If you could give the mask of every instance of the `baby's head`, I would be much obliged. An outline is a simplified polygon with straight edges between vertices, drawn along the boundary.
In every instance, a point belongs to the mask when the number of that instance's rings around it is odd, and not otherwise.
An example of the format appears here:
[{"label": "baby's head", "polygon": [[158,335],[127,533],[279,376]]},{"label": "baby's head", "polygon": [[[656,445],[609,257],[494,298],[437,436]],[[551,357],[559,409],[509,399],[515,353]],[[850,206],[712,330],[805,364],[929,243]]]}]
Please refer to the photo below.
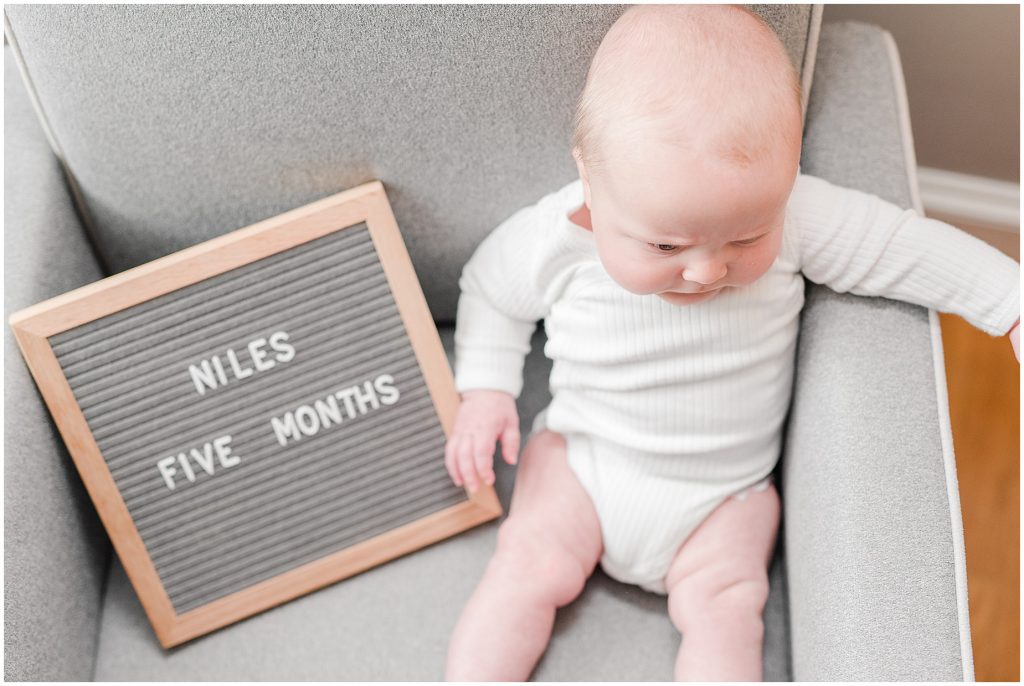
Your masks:
[{"label": "baby's head", "polygon": [[799,78],[775,32],[752,13],[737,6],[660,6],[633,6],[614,23],[596,52],[577,109],[573,146],[599,255],[608,273],[623,287],[636,294],[656,293],[670,303],[685,305],[709,299],[722,287],[750,284],[766,272],[779,252],[785,206],[797,175],[802,133]]}]

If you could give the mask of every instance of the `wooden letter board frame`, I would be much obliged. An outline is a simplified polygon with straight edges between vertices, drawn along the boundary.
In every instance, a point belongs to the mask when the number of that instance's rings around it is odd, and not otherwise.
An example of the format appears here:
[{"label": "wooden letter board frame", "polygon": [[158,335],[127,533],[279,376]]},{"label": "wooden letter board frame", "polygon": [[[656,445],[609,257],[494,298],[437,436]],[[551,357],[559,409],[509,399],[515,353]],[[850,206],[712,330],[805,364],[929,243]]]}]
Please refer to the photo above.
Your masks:
[{"label": "wooden letter board frame", "polygon": [[363,223],[367,226],[446,438],[450,436],[459,399],[441,342],[381,183],[374,181],[204,242],[16,312],[9,318],[20,349],[60,431],[89,494],[162,646],[169,648],[501,516],[502,508],[492,487],[484,485],[463,502],[177,615],[149,554],[48,340],[51,336],[334,232]]}]

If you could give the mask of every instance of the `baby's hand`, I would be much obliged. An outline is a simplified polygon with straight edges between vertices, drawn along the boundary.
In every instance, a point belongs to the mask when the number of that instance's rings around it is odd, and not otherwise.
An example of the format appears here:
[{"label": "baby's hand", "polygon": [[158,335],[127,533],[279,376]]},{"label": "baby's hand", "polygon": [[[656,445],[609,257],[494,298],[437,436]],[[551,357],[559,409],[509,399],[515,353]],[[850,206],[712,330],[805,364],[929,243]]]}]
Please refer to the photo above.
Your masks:
[{"label": "baby's hand", "polygon": [[516,464],[520,441],[519,422],[515,399],[508,392],[489,390],[475,390],[463,393],[452,434],[446,445],[445,456],[446,467],[455,485],[460,486],[465,482],[471,492],[476,492],[481,480],[491,486],[495,480],[492,459],[496,442],[500,436],[504,459],[510,464]]},{"label": "baby's hand", "polygon": [[1020,362],[1020,321],[1019,319],[1009,333],[1010,340],[1018,363]]}]

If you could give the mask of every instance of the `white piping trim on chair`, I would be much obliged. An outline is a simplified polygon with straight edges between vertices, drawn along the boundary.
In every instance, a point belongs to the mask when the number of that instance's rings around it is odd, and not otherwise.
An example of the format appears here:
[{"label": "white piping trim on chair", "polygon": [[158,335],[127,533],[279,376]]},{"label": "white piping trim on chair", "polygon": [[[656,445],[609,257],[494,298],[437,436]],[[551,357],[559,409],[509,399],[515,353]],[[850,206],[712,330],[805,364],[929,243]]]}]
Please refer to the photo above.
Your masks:
[{"label": "white piping trim on chair", "polygon": [[111,270],[102,253],[97,249],[95,224],[83,198],[76,176],[70,168],[62,148],[53,131],[40,100],[23,55],[7,14],[4,11],[4,33],[39,123],[47,140],[65,175],[75,208],[78,212],[87,241],[93,249],[93,255],[105,274],[110,274]]},{"label": "white piping trim on chair", "polygon": [[17,67],[20,73],[32,106],[35,111],[44,134],[52,150],[63,166],[65,162],[63,153],[53,134],[47,118],[42,108],[33,84],[30,78],[16,37],[5,11],[4,16],[4,33],[9,45]]},{"label": "white piping trim on chair", "polygon": [[801,82],[802,100],[801,105],[802,122],[806,125],[806,116],[809,103],[810,91],[813,84],[813,77],[820,37],[820,32],[823,15],[823,4],[813,4],[811,8],[808,34],[801,72]]},{"label": "white piping trim on chair", "polygon": [[[950,511],[955,584],[963,677],[964,682],[975,681],[968,601],[966,563],[963,528],[949,410],[942,338],[938,313],[933,309],[929,309],[929,323],[941,444],[945,469],[948,501]],[[892,35],[888,31],[883,31],[892,69],[900,125],[911,196],[914,207],[920,215],[924,214],[918,183],[916,161],[904,80],[898,50]]]}]

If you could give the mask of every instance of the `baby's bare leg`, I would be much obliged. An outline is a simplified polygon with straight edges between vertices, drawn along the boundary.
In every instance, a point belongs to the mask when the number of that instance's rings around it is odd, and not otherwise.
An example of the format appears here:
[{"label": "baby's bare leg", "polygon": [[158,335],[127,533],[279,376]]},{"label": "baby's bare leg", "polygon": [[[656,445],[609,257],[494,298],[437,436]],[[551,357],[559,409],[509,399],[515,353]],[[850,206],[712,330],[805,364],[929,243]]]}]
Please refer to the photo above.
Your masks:
[{"label": "baby's bare leg", "polygon": [[550,640],[556,608],[568,604],[579,595],[603,551],[598,513],[567,462],[564,437],[547,429],[534,435],[525,447],[518,466],[508,518],[499,526],[497,548],[483,577],[463,611],[450,640],[445,678],[449,681],[526,681]]},{"label": "baby's bare leg", "polygon": [[743,501],[732,496],[721,503],[681,546],[666,575],[669,611],[672,621],[683,636],[674,671],[677,681],[762,681],[763,610],[768,594],[767,569],[774,546],[779,520],[780,502],[774,485],[770,485],[761,492],[749,491]]}]

